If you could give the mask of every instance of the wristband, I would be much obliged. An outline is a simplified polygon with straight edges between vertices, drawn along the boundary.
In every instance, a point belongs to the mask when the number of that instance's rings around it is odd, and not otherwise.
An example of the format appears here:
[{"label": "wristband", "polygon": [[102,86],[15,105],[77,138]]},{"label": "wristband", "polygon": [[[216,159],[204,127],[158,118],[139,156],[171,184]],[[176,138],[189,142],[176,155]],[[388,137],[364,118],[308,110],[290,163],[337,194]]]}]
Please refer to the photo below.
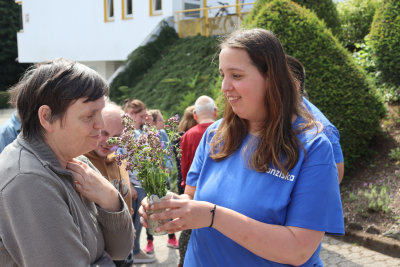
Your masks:
[{"label": "wristband", "polygon": [[215,212],[216,208],[216,204],[214,204],[214,208],[211,210],[210,211],[212,214],[211,224],[210,224],[209,228],[212,228],[214,220]]}]

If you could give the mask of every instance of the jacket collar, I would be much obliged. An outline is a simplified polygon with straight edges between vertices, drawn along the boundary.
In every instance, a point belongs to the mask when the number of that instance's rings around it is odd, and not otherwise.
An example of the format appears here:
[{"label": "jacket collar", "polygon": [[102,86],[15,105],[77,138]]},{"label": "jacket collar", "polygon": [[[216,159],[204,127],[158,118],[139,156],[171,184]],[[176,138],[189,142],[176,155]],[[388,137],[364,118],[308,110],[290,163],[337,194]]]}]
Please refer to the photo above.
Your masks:
[{"label": "jacket collar", "polygon": [[39,136],[35,137],[28,141],[24,138],[23,134],[19,134],[17,138],[17,142],[23,147],[30,152],[35,155],[37,159],[41,162],[43,166],[47,166],[55,172],[61,175],[72,176],[72,173],[61,166],[61,165],[53,151],[43,139]]}]

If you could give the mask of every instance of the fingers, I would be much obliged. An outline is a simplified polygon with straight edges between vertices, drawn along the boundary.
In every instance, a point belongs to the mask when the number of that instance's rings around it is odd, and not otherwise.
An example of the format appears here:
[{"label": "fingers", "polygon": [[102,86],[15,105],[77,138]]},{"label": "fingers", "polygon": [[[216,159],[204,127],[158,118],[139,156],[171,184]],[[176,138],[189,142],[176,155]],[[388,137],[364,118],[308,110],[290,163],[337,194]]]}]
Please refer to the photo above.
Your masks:
[{"label": "fingers", "polygon": [[76,183],[82,186],[85,184],[86,180],[85,175],[81,175],[83,174],[77,172],[73,172],[73,175]]},{"label": "fingers", "polygon": [[82,192],[83,190],[83,188],[86,182],[86,178],[85,171],[83,168],[83,163],[75,159],[72,159],[72,161],[67,163],[67,169],[71,170],[72,171],[77,191]]},{"label": "fingers", "polygon": [[158,227],[155,231],[158,232],[166,231],[170,234],[184,230],[188,229],[184,223],[184,220],[180,218],[177,218],[173,220],[170,220],[166,223]]},{"label": "fingers", "polygon": [[[157,220],[167,219],[168,220],[178,218],[182,216],[182,210],[178,208],[174,208],[172,209],[165,209],[161,212],[157,212],[150,215],[150,219]],[[155,210],[157,209],[152,209]]]},{"label": "fingers", "polygon": [[168,223],[164,225],[166,225],[163,229],[169,231],[179,231],[183,226],[182,222],[180,222],[179,218],[182,211],[178,209],[183,206],[187,201],[182,199],[176,198],[171,198],[176,196],[171,195],[169,199],[164,199],[160,202],[153,204],[150,207],[147,197],[142,200],[141,204],[142,204],[138,211],[141,217],[140,220],[141,224],[145,227],[148,227],[148,223],[149,213],[150,210],[165,210],[159,213],[155,213],[150,216],[151,219],[156,220],[166,219],[169,220],[173,218],[174,223]]},{"label": "fingers", "polygon": [[140,217],[140,222],[143,227],[148,228],[148,225],[147,220],[142,217]]},{"label": "fingers", "polygon": [[163,199],[162,201],[152,204],[151,205],[148,209],[156,210],[163,209],[174,209],[182,207],[183,205],[187,203],[187,200],[185,200],[178,198],[171,198],[169,199]]},{"label": "fingers", "polygon": [[75,159],[72,159],[72,161],[68,162],[66,167],[70,170],[77,173],[83,173],[85,170],[84,165],[86,165],[82,162]]},{"label": "fingers", "polygon": [[147,197],[144,197],[141,202],[141,205],[146,211],[150,209],[149,206],[149,202]]},{"label": "fingers", "polygon": [[142,204],[138,210],[140,217],[140,222],[142,225],[142,226],[147,228],[148,226],[147,217],[148,219],[147,213]]}]

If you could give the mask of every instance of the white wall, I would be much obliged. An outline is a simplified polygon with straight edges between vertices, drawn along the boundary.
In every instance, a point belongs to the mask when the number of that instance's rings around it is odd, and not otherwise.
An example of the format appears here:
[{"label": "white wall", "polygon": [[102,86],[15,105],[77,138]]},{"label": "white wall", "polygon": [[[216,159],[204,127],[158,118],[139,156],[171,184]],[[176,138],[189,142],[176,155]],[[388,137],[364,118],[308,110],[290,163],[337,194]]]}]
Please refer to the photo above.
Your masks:
[{"label": "white wall", "polygon": [[[184,2],[189,0],[163,0],[163,10],[162,15],[150,16],[150,0],[133,0],[133,19],[122,20],[122,0],[114,0],[114,21],[104,22],[104,0],[22,0],[23,29],[17,33],[18,47],[18,60],[22,63],[32,63],[62,57],[81,62],[98,71],[105,79],[109,79],[116,69],[126,60],[128,55],[139,46],[144,44],[156,33],[161,21],[166,20],[173,24],[174,12],[184,9]],[[207,6],[218,6],[218,0],[208,0]],[[233,5],[237,0],[219,0]],[[203,0],[198,0],[199,5],[203,6]],[[234,8],[231,8],[230,12],[234,13]],[[244,2],[253,2],[248,0]]]},{"label": "white wall", "polygon": [[23,24],[23,30],[17,34],[18,44],[18,58],[20,62],[35,62],[60,57],[64,57],[78,61],[123,61],[136,47],[140,45],[163,19],[173,16],[172,1],[180,0],[163,0],[163,13],[159,16],[149,16],[149,0],[133,0],[133,19],[122,21],[121,0],[114,0],[114,22],[104,22],[104,0],[22,0]]},{"label": "white wall", "polygon": [[118,67],[122,65],[123,61],[81,61],[79,62],[91,68],[96,71],[103,77],[107,80],[108,79],[109,79],[116,70]]}]

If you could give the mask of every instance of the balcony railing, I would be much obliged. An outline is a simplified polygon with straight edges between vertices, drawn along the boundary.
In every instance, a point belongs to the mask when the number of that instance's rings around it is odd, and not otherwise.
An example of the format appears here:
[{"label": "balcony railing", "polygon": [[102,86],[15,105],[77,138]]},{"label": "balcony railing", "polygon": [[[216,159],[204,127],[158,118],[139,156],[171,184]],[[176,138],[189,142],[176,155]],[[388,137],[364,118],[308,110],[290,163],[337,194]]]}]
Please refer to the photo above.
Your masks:
[{"label": "balcony railing", "polygon": [[[183,10],[174,12],[176,13],[176,20],[179,38],[180,37],[194,36],[199,34],[203,36],[224,35],[232,32],[238,29],[248,11],[242,10],[244,6],[252,5],[255,3],[239,3],[236,4],[217,6]],[[235,8],[235,13],[229,13],[229,8]],[[209,15],[215,13],[212,17]],[[197,16],[197,18],[189,18]]]}]

